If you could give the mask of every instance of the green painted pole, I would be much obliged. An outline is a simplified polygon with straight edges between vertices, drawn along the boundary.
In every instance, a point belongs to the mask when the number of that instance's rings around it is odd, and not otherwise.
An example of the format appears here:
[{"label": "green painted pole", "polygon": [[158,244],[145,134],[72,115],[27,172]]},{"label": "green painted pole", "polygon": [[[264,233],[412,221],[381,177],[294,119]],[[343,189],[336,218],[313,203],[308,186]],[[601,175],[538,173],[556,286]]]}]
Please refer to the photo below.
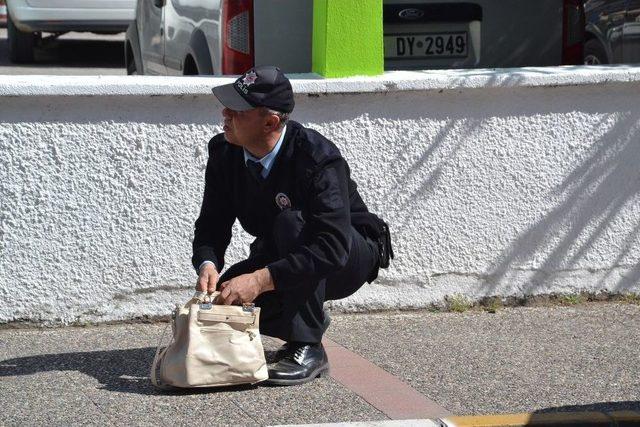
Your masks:
[{"label": "green painted pole", "polygon": [[315,73],[329,78],[355,76],[360,75],[378,75],[384,73],[383,30],[383,17],[382,0],[314,0],[313,25],[312,68]]}]

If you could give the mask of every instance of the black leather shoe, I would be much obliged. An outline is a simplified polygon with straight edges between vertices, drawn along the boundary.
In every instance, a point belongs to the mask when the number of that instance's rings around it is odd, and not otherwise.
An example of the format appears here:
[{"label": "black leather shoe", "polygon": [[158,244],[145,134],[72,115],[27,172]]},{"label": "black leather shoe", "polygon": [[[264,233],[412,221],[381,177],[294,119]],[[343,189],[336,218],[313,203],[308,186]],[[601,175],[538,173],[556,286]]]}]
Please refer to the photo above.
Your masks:
[{"label": "black leather shoe", "polygon": [[[286,342],[274,353],[273,358],[274,362],[278,362],[283,358],[289,353],[289,349],[290,343]],[[331,321],[330,312],[326,309],[323,310],[324,317],[323,324],[323,333],[326,332],[330,325]]]},{"label": "black leather shoe", "polygon": [[329,365],[326,353],[321,343],[315,344],[310,344],[293,342],[289,342],[283,350],[286,354],[282,359],[269,368],[269,379],[264,382],[268,384],[285,385],[293,385],[305,383],[323,374],[328,373]]}]

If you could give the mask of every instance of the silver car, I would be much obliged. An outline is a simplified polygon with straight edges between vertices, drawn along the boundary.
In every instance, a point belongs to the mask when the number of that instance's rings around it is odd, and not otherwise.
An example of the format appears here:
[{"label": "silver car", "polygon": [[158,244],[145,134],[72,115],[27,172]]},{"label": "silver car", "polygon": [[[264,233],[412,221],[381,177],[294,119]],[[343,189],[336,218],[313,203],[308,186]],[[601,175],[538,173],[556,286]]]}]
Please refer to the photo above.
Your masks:
[{"label": "silver car", "polygon": [[589,0],[585,2],[586,25],[586,39],[584,51],[584,63],[592,65],[622,63],[640,63],[640,0]]},{"label": "silver car", "polygon": [[[581,0],[384,0],[384,63],[387,70],[417,69],[539,66],[583,63],[584,13]],[[188,75],[199,74],[240,74],[253,65],[275,64],[287,72],[310,72],[313,18],[313,0],[138,0],[135,22],[127,30],[125,54],[128,74]]]},{"label": "silver car", "polygon": [[32,62],[34,58],[34,48],[40,44],[42,32],[59,35],[69,31],[76,31],[110,33],[124,32],[134,17],[135,0],[8,0],[7,30],[9,46],[9,56],[11,61],[19,63]]}]

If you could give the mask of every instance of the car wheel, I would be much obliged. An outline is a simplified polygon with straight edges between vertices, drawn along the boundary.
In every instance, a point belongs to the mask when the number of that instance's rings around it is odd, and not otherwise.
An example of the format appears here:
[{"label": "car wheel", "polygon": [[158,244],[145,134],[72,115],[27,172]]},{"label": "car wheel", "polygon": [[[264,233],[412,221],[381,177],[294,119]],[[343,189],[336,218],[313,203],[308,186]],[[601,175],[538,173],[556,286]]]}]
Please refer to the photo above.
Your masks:
[{"label": "car wheel", "polygon": [[13,22],[9,13],[7,16],[7,32],[9,48],[9,59],[15,63],[30,63],[34,61],[34,49],[39,37],[38,33],[24,32],[17,28]]},{"label": "car wheel", "polygon": [[136,65],[132,52],[129,56],[129,49],[127,52],[127,57],[126,55],[125,59],[127,74],[130,75],[138,75],[140,74],[136,66]]},{"label": "car wheel", "polygon": [[585,43],[584,48],[584,65],[595,65],[608,64],[606,52],[604,48],[600,42],[596,39],[590,39]]},{"label": "car wheel", "polygon": [[183,70],[183,75],[187,76],[196,75],[200,75],[199,69],[196,62],[192,56],[188,54],[186,58],[185,58]]}]

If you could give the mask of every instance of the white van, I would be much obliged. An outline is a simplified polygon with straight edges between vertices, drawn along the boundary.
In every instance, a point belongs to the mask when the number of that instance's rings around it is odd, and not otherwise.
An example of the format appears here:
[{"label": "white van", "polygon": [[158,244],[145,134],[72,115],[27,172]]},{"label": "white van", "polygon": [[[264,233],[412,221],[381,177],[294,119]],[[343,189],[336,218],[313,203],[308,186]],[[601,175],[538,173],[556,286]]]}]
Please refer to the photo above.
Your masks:
[{"label": "white van", "polygon": [[71,31],[106,33],[117,33],[125,31],[135,16],[136,0],[7,0],[7,32],[8,36],[10,61],[18,63],[25,63],[34,61],[34,49],[40,41],[42,32],[61,34]]}]

